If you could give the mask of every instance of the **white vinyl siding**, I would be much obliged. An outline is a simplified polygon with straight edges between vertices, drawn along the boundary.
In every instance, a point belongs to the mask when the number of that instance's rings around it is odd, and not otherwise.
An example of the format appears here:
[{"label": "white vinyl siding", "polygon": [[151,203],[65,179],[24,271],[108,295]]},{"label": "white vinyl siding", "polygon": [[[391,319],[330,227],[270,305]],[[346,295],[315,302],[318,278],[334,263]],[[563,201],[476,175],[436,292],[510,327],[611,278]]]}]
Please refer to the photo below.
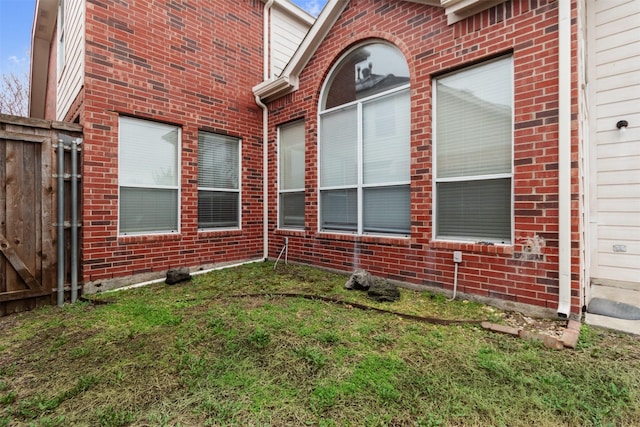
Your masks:
[{"label": "white vinyl siding", "polygon": [[[619,281],[636,283],[640,290],[640,78],[640,36],[640,2],[626,0],[588,1],[589,24],[587,28],[590,64],[589,72],[591,93],[590,113],[595,118],[590,127],[591,184],[590,188],[591,200],[590,214],[591,230],[591,276],[602,283]],[[616,124],[620,119],[629,122],[627,129],[618,130]]]},{"label": "white vinyl siding", "polygon": [[447,240],[484,241],[499,243],[510,243],[512,238],[512,204],[513,110],[513,69],[511,56],[472,67],[435,79],[434,84],[434,112],[436,140],[435,151],[436,238]]},{"label": "white vinyl siding", "polygon": [[59,121],[65,120],[70,108],[80,92],[83,85],[84,64],[85,50],[84,46],[85,30],[85,0],[66,0],[64,3],[63,33],[64,37],[64,51],[58,54],[64,56],[61,60],[64,65],[60,70],[58,77],[56,117]]},{"label": "white vinyl siding", "polygon": [[144,120],[122,117],[119,120],[119,157],[118,161],[119,199],[119,234],[142,234],[179,232],[179,185],[180,131],[179,127]]},{"label": "white vinyl siding", "polygon": [[240,194],[240,140],[233,137],[200,131],[198,138],[198,226],[200,230],[223,229],[236,229],[240,227],[240,205],[241,201]]},{"label": "white vinyl siding", "polygon": [[303,20],[286,10],[281,10],[279,4],[274,4],[271,10],[270,40],[271,76],[279,76],[295,52],[311,26],[311,22]]},{"label": "white vinyl siding", "polygon": [[278,138],[279,144],[278,148],[279,198],[278,208],[279,212],[279,228],[304,228],[305,203],[305,123],[301,121],[294,123],[279,127],[278,132]]}]

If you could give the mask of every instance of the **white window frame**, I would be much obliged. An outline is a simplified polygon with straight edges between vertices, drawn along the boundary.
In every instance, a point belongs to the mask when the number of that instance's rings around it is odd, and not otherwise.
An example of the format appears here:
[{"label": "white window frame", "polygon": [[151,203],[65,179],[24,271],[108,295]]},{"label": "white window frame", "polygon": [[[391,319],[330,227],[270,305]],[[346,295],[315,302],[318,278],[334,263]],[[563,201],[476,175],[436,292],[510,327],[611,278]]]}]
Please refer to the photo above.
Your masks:
[{"label": "white window frame", "polygon": [[[202,133],[218,136],[225,138],[233,138],[238,145],[238,168],[237,172],[238,180],[238,186],[234,189],[215,187],[207,187],[201,186],[198,182],[197,192],[198,190],[198,202],[200,190],[201,191],[216,193],[224,192],[227,193],[233,193],[238,195],[237,200],[237,226],[219,226],[201,227],[198,213],[198,231],[204,232],[211,231],[215,231],[238,230],[242,228],[242,145],[242,139],[238,137],[228,135],[209,131],[199,130],[198,133],[198,145],[199,143],[199,135]],[[200,161],[198,158],[198,168],[200,168]]]},{"label": "white window frame", "polygon": [[65,54],[65,44],[64,40],[65,36],[65,0],[60,0],[58,6],[57,29],[57,79],[59,80],[62,75],[66,61]]},{"label": "white window frame", "polygon": [[[407,237],[410,233],[410,229],[405,233],[364,232],[364,190],[368,188],[379,188],[405,186],[410,186],[410,177],[407,181],[402,181],[371,184],[364,184],[363,133],[363,104],[371,100],[395,95],[405,91],[409,92],[410,85],[404,85],[381,93],[355,101],[325,110],[319,113],[319,117],[336,111],[356,106],[357,122],[357,156],[356,160],[357,172],[357,181],[355,185],[328,186],[324,187],[319,184],[318,204],[319,208],[318,223],[318,229],[323,232],[352,234],[363,235],[380,235],[402,237]],[[321,195],[323,191],[340,190],[353,190],[355,189],[357,193],[357,228],[354,232],[322,227],[322,199]],[[318,159],[322,159],[322,144],[318,144]],[[321,170],[318,164],[318,183],[321,183]],[[321,130],[319,125],[318,136],[320,141],[321,136]]]},{"label": "white window frame", "polygon": [[[180,184],[181,180],[181,164],[182,130],[179,126],[167,124],[150,120],[123,116],[119,116],[118,143],[118,236],[152,235],[180,233],[181,221],[180,213],[181,211],[181,188]],[[121,125],[123,121],[138,122],[169,128],[173,128],[177,131],[176,160],[176,185],[171,186],[167,185],[124,185],[122,181],[123,172],[121,171],[122,159],[122,152],[121,145],[123,141],[122,128],[124,127]],[[121,216],[120,212],[122,200],[121,195],[121,191],[122,187],[133,188],[161,189],[168,190],[176,190],[177,203],[176,222],[176,227],[171,229],[152,231],[123,231],[121,228]]]},{"label": "white window frame", "polygon": [[[371,44],[385,44],[397,50],[396,46],[380,40],[356,45],[343,54],[328,73],[328,77],[323,84],[318,107],[318,162],[317,171],[318,193],[318,221],[317,226],[319,231],[325,233],[345,234],[362,236],[367,235],[376,235],[399,238],[407,238],[411,233],[411,224],[406,233],[384,232],[364,232],[364,190],[368,188],[378,188],[408,186],[410,195],[411,176],[405,181],[370,184],[364,184],[363,131],[363,105],[372,100],[396,95],[402,92],[407,92],[411,96],[409,83],[359,99],[327,109],[322,109],[338,68],[342,66],[343,60],[356,50]],[[357,181],[355,185],[330,186],[322,187],[321,178],[322,140],[321,117],[333,112],[353,107],[357,107]],[[357,191],[357,208],[356,231],[347,231],[330,228],[324,228],[322,224],[322,192],[334,190],[353,190]],[[408,210],[411,211],[411,205]]]},{"label": "white window frame", "polygon": [[[282,188],[283,183],[282,172],[282,154],[281,133],[283,129],[292,127],[301,126],[304,133],[305,131],[305,120],[297,120],[297,121],[278,126],[277,132],[278,140],[277,153],[278,163],[277,161],[278,168],[277,172],[278,186],[277,213],[278,212],[278,229],[304,230],[304,226],[306,206],[303,205],[302,220],[303,224],[299,226],[287,225],[283,223],[281,200],[283,194],[292,194],[301,193],[304,200],[305,194],[304,177],[303,180],[303,186],[299,188],[285,189]],[[304,149],[303,154],[303,160],[301,165],[303,177],[306,175],[306,141],[303,140]]]},{"label": "white window frame", "polygon": [[[438,112],[437,105],[437,92],[436,85],[438,80],[453,75],[499,61],[510,60],[510,74],[514,77],[514,64],[513,55],[507,55],[463,68],[432,79],[432,125],[433,145],[432,168],[433,173],[432,186],[432,193],[433,207],[432,211],[433,225],[432,234],[433,240],[440,241],[454,241],[468,243],[485,243],[510,245],[514,240],[514,226],[515,222],[514,209],[514,166],[513,162],[515,149],[514,138],[515,108],[514,89],[515,83],[512,79],[511,122],[511,152],[510,171],[503,173],[451,177],[443,178],[438,178],[437,159],[438,144],[437,137],[437,116]],[[438,197],[437,184],[451,182],[465,182],[510,179],[510,236],[504,240],[499,240],[491,237],[438,235]],[[465,118],[460,118],[461,126]]]}]

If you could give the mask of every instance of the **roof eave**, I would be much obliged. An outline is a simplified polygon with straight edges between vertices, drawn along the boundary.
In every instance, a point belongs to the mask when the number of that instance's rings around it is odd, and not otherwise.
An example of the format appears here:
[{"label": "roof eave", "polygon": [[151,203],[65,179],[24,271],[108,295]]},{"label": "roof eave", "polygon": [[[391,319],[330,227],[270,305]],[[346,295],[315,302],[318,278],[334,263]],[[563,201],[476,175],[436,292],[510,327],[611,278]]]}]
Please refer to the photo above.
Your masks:
[{"label": "roof eave", "polygon": [[253,87],[253,91],[254,95],[264,102],[268,102],[281,97],[298,89],[298,79],[283,75],[263,82]]},{"label": "roof eave", "polygon": [[299,76],[302,71],[343,11],[350,0],[329,0],[288,63],[278,78],[266,81],[254,87],[254,94],[264,101],[268,101],[276,99],[289,93],[297,89],[297,84]]},{"label": "roof eave", "polygon": [[[289,93],[297,89],[297,84],[300,74],[329,32],[348,4],[350,0],[329,0],[288,63],[283,70],[279,78],[261,83],[254,88],[254,94],[264,101],[276,99]],[[406,0],[426,5],[442,7],[440,0]],[[288,81],[288,85],[284,85],[284,81]]]},{"label": "roof eave", "polygon": [[45,114],[45,107],[51,45],[57,19],[57,0],[37,0],[34,12],[34,17],[32,31],[32,43],[30,69],[29,116],[35,118],[44,118]]}]

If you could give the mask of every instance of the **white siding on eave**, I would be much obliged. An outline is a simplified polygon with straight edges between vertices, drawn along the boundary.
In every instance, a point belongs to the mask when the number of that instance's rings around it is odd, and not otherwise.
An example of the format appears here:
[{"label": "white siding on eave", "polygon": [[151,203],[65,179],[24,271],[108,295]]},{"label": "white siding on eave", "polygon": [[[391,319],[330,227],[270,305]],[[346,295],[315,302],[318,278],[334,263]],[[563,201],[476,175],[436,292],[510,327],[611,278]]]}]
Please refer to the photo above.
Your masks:
[{"label": "white siding on eave", "polygon": [[293,17],[274,6],[271,12],[270,56],[271,60],[270,77],[279,76],[284,68],[287,64],[303,39],[309,30],[309,24]]},{"label": "white siding on eave", "polygon": [[[590,48],[592,97],[591,106],[595,114],[595,120],[591,120],[592,160],[590,189],[592,196],[591,213],[594,235],[591,240],[592,277],[604,280],[634,282],[640,287],[640,0],[593,0],[588,3],[591,7],[592,32],[589,38]],[[629,124],[628,129],[618,130],[615,124],[620,120],[626,120]]]},{"label": "white siding on eave", "polygon": [[84,44],[85,30],[84,26],[85,18],[85,0],[65,0],[64,37],[64,47],[65,63],[60,76],[58,76],[56,113],[56,119],[60,121],[64,120],[72,104],[81,90],[83,84],[84,64]]}]

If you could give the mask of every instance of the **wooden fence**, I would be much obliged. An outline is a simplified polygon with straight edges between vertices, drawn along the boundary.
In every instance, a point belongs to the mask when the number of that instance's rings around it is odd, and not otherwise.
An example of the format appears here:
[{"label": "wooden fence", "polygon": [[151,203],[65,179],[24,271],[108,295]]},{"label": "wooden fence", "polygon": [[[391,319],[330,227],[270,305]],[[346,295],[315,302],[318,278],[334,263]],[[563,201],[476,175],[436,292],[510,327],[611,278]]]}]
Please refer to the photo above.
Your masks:
[{"label": "wooden fence", "polygon": [[[0,316],[54,303],[58,273],[56,225],[57,217],[57,167],[55,147],[60,139],[82,138],[82,129],[80,125],[0,115]],[[65,283],[68,283],[70,256],[63,260]],[[70,205],[69,198],[65,196],[65,205]],[[65,171],[65,176],[69,176],[69,171]],[[70,253],[66,247],[64,254]],[[69,185],[66,178],[64,186]],[[71,162],[65,161],[66,166]],[[63,240],[68,243],[69,238]],[[68,219],[65,215],[65,224]]]}]

